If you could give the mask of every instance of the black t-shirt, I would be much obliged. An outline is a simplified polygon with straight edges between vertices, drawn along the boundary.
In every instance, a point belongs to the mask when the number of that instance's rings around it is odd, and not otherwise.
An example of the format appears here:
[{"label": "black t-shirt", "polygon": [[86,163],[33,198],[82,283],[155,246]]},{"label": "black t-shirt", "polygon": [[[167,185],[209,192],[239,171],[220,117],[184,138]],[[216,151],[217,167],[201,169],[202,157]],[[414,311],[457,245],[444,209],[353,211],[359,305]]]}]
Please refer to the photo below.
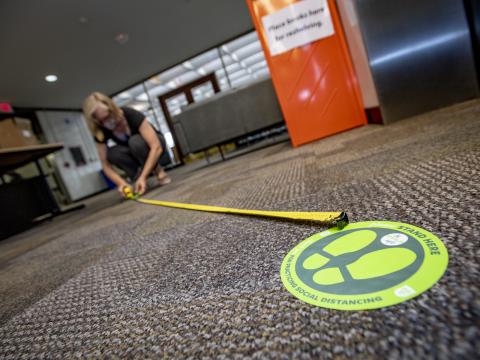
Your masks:
[{"label": "black t-shirt", "polygon": [[[142,123],[145,118],[144,114],[132,108],[126,107],[121,107],[131,132],[130,136],[134,135],[139,134],[139,129]],[[113,132],[103,127],[99,126],[99,130],[103,133],[103,140],[98,138],[102,136],[99,134],[95,135],[94,138],[97,143],[106,143],[110,139],[114,140],[117,144],[128,145],[128,137],[125,139],[121,139],[114,135]]]}]

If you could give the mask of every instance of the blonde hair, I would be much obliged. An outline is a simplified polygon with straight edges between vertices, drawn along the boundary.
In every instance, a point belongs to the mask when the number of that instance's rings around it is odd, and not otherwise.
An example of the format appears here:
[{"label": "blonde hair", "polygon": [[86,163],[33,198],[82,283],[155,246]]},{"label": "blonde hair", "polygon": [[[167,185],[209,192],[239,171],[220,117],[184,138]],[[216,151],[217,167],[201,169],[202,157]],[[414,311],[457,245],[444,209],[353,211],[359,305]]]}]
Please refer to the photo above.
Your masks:
[{"label": "blonde hair", "polygon": [[115,119],[119,120],[124,117],[123,112],[113,101],[111,98],[104,94],[99,92],[92,92],[84,101],[83,108],[83,112],[88,126],[91,132],[96,139],[100,141],[104,141],[104,134],[102,130],[95,120],[93,114],[98,106],[102,105],[106,106],[111,113]]}]

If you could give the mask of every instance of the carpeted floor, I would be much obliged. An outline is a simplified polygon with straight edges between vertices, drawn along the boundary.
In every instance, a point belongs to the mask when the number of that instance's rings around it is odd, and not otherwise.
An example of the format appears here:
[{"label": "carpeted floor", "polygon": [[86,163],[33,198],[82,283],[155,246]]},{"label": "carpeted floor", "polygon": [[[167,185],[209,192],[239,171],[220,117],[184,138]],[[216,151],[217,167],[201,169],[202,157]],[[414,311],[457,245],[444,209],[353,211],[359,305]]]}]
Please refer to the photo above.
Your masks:
[{"label": "carpeted floor", "polygon": [[[280,264],[288,251],[302,240],[324,228],[310,224],[299,224],[263,219],[193,212],[122,202],[86,216],[68,215],[18,236],[17,242],[31,244],[0,263],[0,358],[71,358],[75,357],[202,358],[374,358],[408,359],[431,358],[478,358],[480,354],[480,249],[480,101],[473,101],[386,126],[365,126],[295,149],[288,143],[281,143],[234,159],[182,175],[173,173],[174,183],[148,193],[147,198],[245,208],[289,210],[347,211],[351,221],[386,220],[405,222],[425,228],[441,238],[449,251],[450,261],[445,275],[432,289],[412,300],[392,307],[371,311],[345,312],[314,307],[297,300],[282,287],[279,272]],[[13,252],[15,238],[0,243],[0,250]]]}]

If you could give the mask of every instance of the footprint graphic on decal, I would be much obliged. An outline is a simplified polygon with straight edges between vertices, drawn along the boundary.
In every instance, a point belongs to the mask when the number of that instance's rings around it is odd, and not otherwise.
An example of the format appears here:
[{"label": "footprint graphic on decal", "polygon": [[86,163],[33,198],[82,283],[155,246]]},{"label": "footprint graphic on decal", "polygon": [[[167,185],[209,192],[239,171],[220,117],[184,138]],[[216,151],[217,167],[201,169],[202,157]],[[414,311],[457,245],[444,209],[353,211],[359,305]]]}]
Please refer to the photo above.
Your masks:
[{"label": "footprint graphic on decal", "polygon": [[[368,230],[360,230],[345,235],[335,240],[324,247],[322,251],[332,257],[328,257],[317,253],[313,254],[303,261],[303,267],[308,270],[318,270],[313,276],[313,281],[320,285],[332,285],[341,283],[345,281],[342,271],[339,267],[330,267],[324,268],[334,257],[360,251],[375,241],[377,235],[374,231]],[[346,270],[354,280],[362,280],[380,277],[399,271],[412,264],[416,259],[416,254],[411,250],[404,248],[388,248],[378,250],[365,254],[351,263],[344,265]]]}]

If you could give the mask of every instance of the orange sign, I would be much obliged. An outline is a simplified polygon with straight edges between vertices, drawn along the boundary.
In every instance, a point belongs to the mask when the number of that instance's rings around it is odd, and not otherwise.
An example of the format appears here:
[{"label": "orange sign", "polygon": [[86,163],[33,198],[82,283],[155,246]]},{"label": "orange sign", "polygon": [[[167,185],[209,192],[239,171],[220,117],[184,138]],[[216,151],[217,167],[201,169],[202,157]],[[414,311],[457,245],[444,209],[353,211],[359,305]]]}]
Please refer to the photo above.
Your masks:
[{"label": "orange sign", "polygon": [[[367,122],[356,77],[353,68],[347,46],[334,1],[330,0],[246,0],[268,63],[272,79],[282,110],[293,145],[297,146],[349,129],[366,124]],[[330,28],[333,23],[333,34]],[[275,48],[269,48],[274,43]],[[309,36],[313,39],[310,43]]]}]

